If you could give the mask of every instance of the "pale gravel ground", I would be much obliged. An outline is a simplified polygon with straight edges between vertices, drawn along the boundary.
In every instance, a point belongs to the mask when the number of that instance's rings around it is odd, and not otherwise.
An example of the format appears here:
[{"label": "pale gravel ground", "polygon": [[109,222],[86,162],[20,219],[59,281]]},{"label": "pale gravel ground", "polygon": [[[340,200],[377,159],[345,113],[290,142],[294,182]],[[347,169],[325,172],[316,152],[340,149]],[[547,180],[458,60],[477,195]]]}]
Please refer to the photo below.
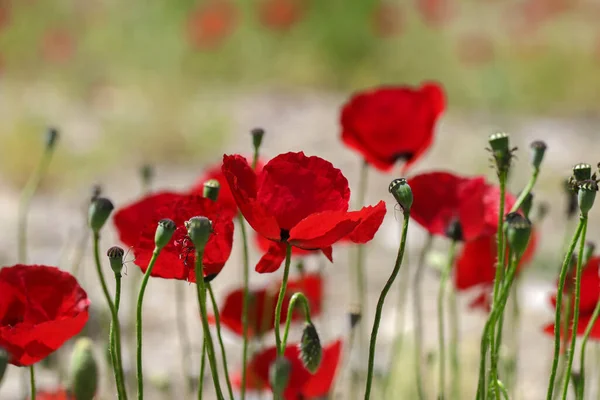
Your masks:
[{"label": "pale gravel ground", "polygon": [[[557,181],[567,174],[574,163],[582,161],[596,163],[595,129],[598,121],[557,119],[513,118],[485,115],[467,116],[451,112],[444,119],[434,146],[424,159],[418,163],[414,172],[442,167],[464,173],[485,173],[493,180],[493,172],[487,168],[486,137],[498,128],[510,132],[520,147],[518,164],[527,172],[527,144],[534,139],[544,139],[549,145],[547,161],[541,177],[538,197],[549,202],[553,210],[542,226],[543,243],[539,258],[555,260],[550,268],[557,269],[563,232],[559,221],[563,206]],[[300,150],[327,158],[344,171],[352,187],[357,187],[358,157],[338,142],[337,110],[344,96],[310,92],[291,94],[270,92],[230,95],[219,99],[219,106],[228,111],[233,121],[234,134],[225,151],[248,153],[249,143],[247,132],[252,127],[263,126],[267,131],[262,152],[267,157],[286,151]],[[197,371],[200,338],[192,287],[183,282],[151,280],[144,310],[145,376],[168,375],[176,387],[182,387],[178,351],[176,344],[173,295],[175,288],[186,291],[188,305],[186,310],[193,346],[193,371]],[[87,193],[87,188],[69,188],[52,197],[38,197],[33,204],[29,221],[30,243],[30,262],[67,265],[61,257],[61,249],[81,233],[82,216],[80,209]],[[524,308],[519,378],[522,385],[522,399],[535,400],[543,398],[551,351],[551,340],[540,333],[540,327],[552,319],[545,295],[553,286],[532,275],[526,279],[522,296]],[[368,249],[369,330],[376,300],[391,270],[396,252],[400,215],[393,211],[394,204],[386,188],[394,176],[371,172],[367,199],[369,205],[385,198],[389,207],[386,222]],[[346,311],[352,302],[348,280],[348,249],[338,245],[334,252],[335,265],[327,265],[327,307],[325,316],[316,322],[325,342],[346,335]],[[134,199],[140,191],[135,171],[127,170],[93,178],[104,186],[105,192],[118,207]],[[156,188],[183,189],[194,180],[205,162],[200,162],[195,166],[158,166]],[[396,326],[394,309],[398,303],[395,293],[389,296],[378,340],[377,367],[385,368]],[[425,287],[426,328],[425,339],[429,350],[436,350],[435,301],[438,280],[434,271],[428,270]],[[476,351],[483,322],[481,314],[465,313],[462,318],[466,365],[477,363]],[[228,265],[213,285],[219,297],[241,283],[240,248],[235,247]],[[18,194],[5,187],[0,193],[0,220],[7,226],[15,225]],[[103,300],[89,256],[82,267],[80,279],[95,305],[103,307]],[[95,121],[79,114],[68,115],[63,112],[58,122],[65,126],[83,126],[93,135],[102,131]],[[18,370],[12,367],[0,391],[0,400],[18,399]],[[9,233],[0,243],[0,257],[7,266],[15,260],[15,236]],[[416,225],[411,228],[409,260],[414,265],[423,234]],[[230,365],[238,366],[242,344],[234,337],[226,336]],[[181,398],[178,391],[163,397],[147,383],[147,399]],[[117,242],[112,229],[103,235],[101,248],[106,249]],[[81,141],[83,133],[66,130],[63,142]],[[252,274],[252,284],[259,285],[274,277]],[[528,172],[513,178],[517,188],[527,182]],[[599,228],[593,223],[589,230],[589,238],[598,238]],[[53,384],[53,378],[40,372],[41,384]],[[124,297],[123,320],[128,322],[127,307],[131,299]],[[103,388],[100,399],[112,399],[110,392]],[[476,379],[471,376],[465,396],[470,399],[470,387]],[[138,272],[134,265],[129,265],[129,279]],[[412,330],[409,314],[405,328],[408,333]],[[222,153],[215,153],[210,162],[218,161]],[[598,220],[598,208],[592,214],[592,220]],[[316,267],[320,261],[312,260],[308,265]],[[253,262],[259,260],[255,250],[252,255]],[[464,296],[460,298],[463,306],[468,302]],[[443,240],[439,240],[440,249],[444,250]]]}]

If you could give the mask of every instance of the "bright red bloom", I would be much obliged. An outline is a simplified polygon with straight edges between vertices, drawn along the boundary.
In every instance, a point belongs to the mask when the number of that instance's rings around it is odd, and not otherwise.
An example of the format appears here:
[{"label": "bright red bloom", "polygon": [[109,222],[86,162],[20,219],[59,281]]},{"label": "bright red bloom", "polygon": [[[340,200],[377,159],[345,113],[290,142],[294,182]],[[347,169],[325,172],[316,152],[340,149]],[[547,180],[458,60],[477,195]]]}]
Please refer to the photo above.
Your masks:
[{"label": "bright red bloom", "polygon": [[76,279],[70,274],[53,267],[38,265],[18,265],[0,269],[0,346],[10,354],[10,363],[19,366],[29,366],[43,359],[59,348],[68,340],[80,332],[88,320],[88,310],[90,302],[85,291],[80,287]]},{"label": "bright red bloom", "polygon": [[300,0],[264,0],[260,2],[259,11],[259,17],[261,22],[264,26],[277,31],[287,31],[302,19],[305,9],[304,1]]},{"label": "bright red bloom", "polygon": [[207,243],[203,257],[204,275],[207,279],[212,278],[220,272],[231,253],[234,227],[231,214],[222,210],[220,206],[211,200],[197,195],[186,195],[164,192],[150,195],[118,211],[115,215],[115,222],[121,241],[134,248],[135,263],[145,272],[155,246],[154,238],[158,221],[164,218],[172,219],[176,224],[177,228],[170,243],[163,248],[152,271],[152,276],[170,279],[188,280],[195,283],[195,274],[194,270],[195,256],[194,246],[187,237],[187,232],[184,222],[195,216],[205,216],[213,222],[213,231]]},{"label": "bright red bloom", "polygon": [[69,394],[68,391],[63,388],[59,388],[52,391],[40,391],[36,392],[36,400],[76,400],[75,397]]},{"label": "bright red bloom", "polygon": [[[284,355],[290,362],[292,366],[288,385],[284,393],[284,400],[296,400],[300,398],[305,398],[309,399],[326,397],[330,394],[340,360],[342,349],[342,340],[338,340],[323,348],[323,357],[321,363],[317,372],[313,375],[305,369],[299,356],[299,350],[297,345],[287,345]],[[276,348],[272,347],[263,351],[255,356],[250,362],[247,369],[248,375],[253,377],[247,383],[247,389],[261,390],[268,387],[268,374],[269,368],[276,358],[277,354]],[[231,383],[239,389],[241,386],[241,382],[234,378]],[[252,382],[256,386],[251,386]]]},{"label": "bright red bloom", "polygon": [[[468,242],[481,236],[487,236],[495,234],[497,230],[499,206],[499,188],[486,182],[484,177],[463,177],[447,172],[436,171],[417,175],[408,180],[413,193],[414,200],[411,210],[411,217],[420,225],[433,235],[445,235],[450,224],[457,219],[461,226],[463,239]],[[505,197],[505,214],[513,206],[515,199],[512,195],[507,193]]]},{"label": "bright red bloom", "polygon": [[259,273],[272,272],[278,269],[285,256],[286,244],[308,250],[322,250],[331,260],[331,246],[342,239],[347,238],[356,243],[365,243],[371,240],[381,224],[386,211],[384,201],[379,202],[375,207],[363,207],[360,211],[348,212],[350,193],[348,182],[339,169],[334,168],[332,164],[318,157],[306,157],[303,152],[282,154],[269,161],[260,173],[256,174],[243,157],[238,155],[224,156],[223,171],[240,211],[254,230],[274,243],[267,253],[269,262],[259,262],[256,269]]},{"label": "bright red bloom", "polygon": [[[275,314],[275,309],[280,288],[281,282],[263,289],[250,292],[248,336],[252,337],[261,336],[274,328]],[[306,274],[303,278],[289,281],[283,302],[280,324],[284,324],[287,318],[289,303],[294,293],[301,292],[308,298],[312,318],[318,316],[322,312],[323,290],[323,283],[320,274]],[[229,293],[220,309],[221,324],[241,336],[243,332],[242,318],[243,302],[243,287]],[[292,321],[300,321],[304,319],[303,311],[299,310],[292,315]]]},{"label": "bright red bloom", "polygon": [[399,159],[405,161],[405,169],[419,159],[432,144],[436,122],[445,108],[445,97],[442,87],[435,83],[427,83],[418,88],[414,88],[406,86],[382,87],[355,94],[343,107],[341,114],[342,140],[346,145],[359,152],[368,163],[383,171],[389,171]]},{"label": "bright red bloom", "polygon": [[233,32],[237,18],[237,11],[234,5],[230,2],[226,0],[210,0],[201,4],[201,6],[192,13],[188,21],[187,30],[188,38],[192,45],[199,49],[213,49],[221,45],[226,38]]}]

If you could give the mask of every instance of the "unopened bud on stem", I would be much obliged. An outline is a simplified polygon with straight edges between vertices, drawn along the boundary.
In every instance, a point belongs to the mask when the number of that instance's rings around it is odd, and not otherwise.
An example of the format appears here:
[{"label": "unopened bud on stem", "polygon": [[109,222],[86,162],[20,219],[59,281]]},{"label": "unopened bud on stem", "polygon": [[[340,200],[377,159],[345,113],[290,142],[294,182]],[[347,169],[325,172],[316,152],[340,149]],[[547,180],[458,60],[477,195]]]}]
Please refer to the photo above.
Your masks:
[{"label": "unopened bud on stem", "polygon": [[120,275],[123,267],[123,263],[124,251],[121,247],[117,246],[112,246],[114,247],[109,248],[107,252],[107,256],[108,256],[111,268],[116,275]]},{"label": "unopened bud on stem", "polygon": [[411,189],[405,178],[399,178],[392,181],[389,186],[389,191],[394,197],[398,203],[402,208],[405,214],[410,212],[411,207],[413,202],[413,194]]},{"label": "unopened bud on stem", "polygon": [[291,371],[292,366],[289,360],[283,356],[278,356],[273,363],[269,366],[269,382],[273,392],[273,394],[281,398],[289,382]]},{"label": "unopened bud on stem", "polygon": [[155,234],[155,244],[156,248],[160,250],[168,244],[172,237],[176,229],[176,225],[174,221],[170,219],[160,219]]},{"label": "unopened bud on stem", "polygon": [[593,205],[595,200],[596,194],[598,190],[598,184],[593,180],[588,180],[580,182],[579,186],[578,195],[578,202],[579,206],[582,216],[587,216]]},{"label": "unopened bud on stem", "polygon": [[531,232],[531,223],[528,219],[517,213],[509,213],[506,217],[506,234],[508,243],[511,250],[517,258],[522,256],[527,247]]},{"label": "unopened bud on stem", "polygon": [[532,165],[535,169],[539,169],[544,157],[547,146],[545,142],[539,140],[531,143],[530,147],[532,151],[531,159],[532,161]]},{"label": "unopened bud on stem", "polygon": [[203,250],[212,232],[212,223],[207,217],[201,216],[196,216],[185,222],[185,226],[188,232],[188,235],[197,250]]},{"label": "unopened bud on stem", "polygon": [[75,399],[80,400],[92,400],[96,393],[98,381],[98,366],[93,353],[93,342],[87,338],[79,338],[75,344],[71,359],[69,371],[69,388]]},{"label": "unopened bud on stem", "polygon": [[108,219],[114,208],[114,206],[110,200],[102,197],[98,197],[93,199],[89,207],[88,218],[89,225],[94,233],[98,233],[102,228]]},{"label": "unopened bud on stem", "polygon": [[313,324],[310,322],[305,325],[302,335],[301,341],[299,346],[300,350],[300,357],[306,369],[310,371],[313,375],[318,369],[322,359],[322,348],[317,330]]}]

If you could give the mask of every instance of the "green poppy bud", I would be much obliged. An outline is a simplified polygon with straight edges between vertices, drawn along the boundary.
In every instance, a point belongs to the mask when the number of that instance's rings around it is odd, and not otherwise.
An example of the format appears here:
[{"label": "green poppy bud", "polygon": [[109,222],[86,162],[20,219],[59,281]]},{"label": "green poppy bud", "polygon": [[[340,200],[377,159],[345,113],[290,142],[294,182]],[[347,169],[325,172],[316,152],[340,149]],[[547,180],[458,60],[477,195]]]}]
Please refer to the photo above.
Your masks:
[{"label": "green poppy bud", "polygon": [[53,149],[57,142],[59,138],[59,133],[57,129],[53,127],[49,127],[46,133],[46,148],[49,149]]},{"label": "green poppy bud", "polygon": [[592,170],[590,164],[581,163],[576,165],[573,168],[573,175],[575,179],[577,182],[591,179]]},{"label": "green poppy bud", "polygon": [[499,132],[493,134],[489,136],[489,143],[491,148],[494,153],[501,153],[506,154],[510,152],[509,143],[509,135],[503,132]]},{"label": "green poppy bud", "polygon": [[531,156],[532,165],[535,169],[539,169],[544,157],[547,146],[544,141],[537,140],[531,143],[530,147],[532,151]]},{"label": "green poppy bud", "polygon": [[581,213],[583,216],[587,216],[588,213],[591,209],[595,201],[596,193],[598,190],[598,184],[593,180],[588,180],[580,182],[579,186],[578,195],[578,202]]},{"label": "green poppy bud", "polygon": [[526,249],[528,244],[531,232],[531,223],[528,219],[517,213],[509,213],[506,217],[505,221],[506,227],[506,235],[509,247],[516,257],[520,257]]},{"label": "green poppy bud", "polygon": [[582,261],[585,266],[593,256],[594,254],[595,248],[596,246],[594,242],[588,241],[586,241],[584,249],[583,257]]},{"label": "green poppy bud", "polygon": [[203,197],[207,198],[213,201],[217,201],[220,190],[220,183],[215,179],[211,179],[203,183]]},{"label": "green poppy bud", "polygon": [[212,223],[207,217],[201,216],[196,216],[185,222],[185,226],[188,232],[188,235],[197,250],[203,250],[212,232]]},{"label": "green poppy bud", "polygon": [[257,151],[261,146],[263,138],[265,133],[264,129],[260,128],[255,128],[251,130],[252,139],[254,150]]},{"label": "green poppy bud", "polygon": [[117,246],[110,247],[107,252],[107,255],[109,259],[110,265],[113,271],[116,275],[120,275],[123,267],[123,263],[124,251],[121,247]]},{"label": "green poppy bud", "polygon": [[529,217],[533,204],[533,198],[534,196],[532,192],[529,192],[524,199],[524,200],[521,205],[521,209],[526,218],[530,218]]},{"label": "green poppy bud", "polygon": [[445,232],[446,236],[447,237],[453,241],[461,241],[464,239],[463,236],[462,227],[459,220],[455,217],[448,225]]},{"label": "green poppy bud", "polygon": [[269,382],[272,389],[274,395],[282,397],[285,390],[289,382],[290,377],[291,373],[291,364],[289,360],[283,356],[278,356],[273,363],[269,366]]},{"label": "green poppy bud", "polygon": [[305,368],[313,374],[318,370],[322,359],[322,348],[317,330],[313,324],[310,322],[305,325],[299,346],[301,359]]},{"label": "green poppy bud", "polygon": [[106,198],[100,197],[96,197],[91,203],[89,207],[88,218],[89,225],[94,233],[98,233],[102,228],[108,219],[114,208],[114,206],[111,201]]},{"label": "green poppy bud", "polygon": [[92,400],[96,393],[98,382],[98,366],[93,353],[93,342],[88,338],[79,338],[75,344],[71,358],[69,370],[69,388],[75,399],[80,400]]},{"label": "green poppy bud", "polygon": [[0,349],[0,385],[2,381],[7,368],[8,363],[9,359],[9,355],[7,351],[5,349],[1,348]]},{"label": "green poppy bud", "polygon": [[161,219],[158,223],[155,235],[155,245],[158,249],[162,249],[168,244],[172,237],[176,229],[176,223],[170,219]]},{"label": "green poppy bud", "polygon": [[405,213],[409,213],[413,202],[413,196],[412,191],[405,178],[399,178],[392,181],[389,186],[389,191],[394,197]]}]

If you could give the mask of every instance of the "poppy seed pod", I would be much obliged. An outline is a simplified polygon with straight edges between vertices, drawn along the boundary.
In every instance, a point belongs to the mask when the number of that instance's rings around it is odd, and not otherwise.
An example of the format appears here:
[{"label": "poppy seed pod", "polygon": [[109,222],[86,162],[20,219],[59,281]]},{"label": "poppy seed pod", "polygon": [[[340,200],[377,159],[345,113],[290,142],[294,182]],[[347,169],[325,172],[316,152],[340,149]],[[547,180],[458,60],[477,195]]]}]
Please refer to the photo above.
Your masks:
[{"label": "poppy seed pod", "polygon": [[595,201],[596,193],[598,190],[598,184],[593,180],[588,180],[580,182],[579,186],[578,195],[578,202],[581,213],[583,216],[587,216],[588,213],[591,209]]},{"label": "poppy seed pod", "polygon": [[533,204],[533,198],[534,196],[532,192],[529,192],[525,197],[522,203],[520,208],[527,219],[529,217]]},{"label": "poppy seed pod", "polygon": [[322,359],[322,348],[317,330],[311,322],[305,325],[299,346],[300,353],[300,357],[305,368],[313,374],[315,374],[319,367]]},{"label": "poppy seed pod", "polygon": [[88,218],[89,225],[93,232],[98,233],[102,228],[108,219],[110,215],[114,208],[113,204],[108,198],[98,197],[93,199],[89,207]]},{"label": "poppy seed pod", "polygon": [[168,244],[172,237],[176,229],[176,225],[174,221],[170,219],[164,219],[159,220],[155,235],[155,245],[158,249],[162,249]]},{"label": "poppy seed pod", "polygon": [[203,183],[203,197],[210,199],[213,201],[217,201],[219,195],[220,189],[220,184],[218,180],[214,179],[210,179]]},{"label": "poppy seed pod", "polygon": [[489,143],[491,148],[494,153],[501,153],[505,154],[510,152],[509,143],[509,135],[503,132],[499,132],[493,134],[489,136]]},{"label": "poppy seed pod", "polygon": [[278,396],[282,396],[289,382],[292,368],[291,364],[289,360],[283,356],[278,356],[273,363],[269,366],[269,382],[272,389],[274,395]]},{"label": "poppy seed pod", "polygon": [[79,338],[75,344],[71,358],[69,370],[69,388],[75,399],[80,400],[92,400],[96,393],[98,381],[98,366],[93,353],[93,342],[88,338]]},{"label": "poppy seed pod", "polygon": [[0,349],[0,385],[2,381],[8,364],[9,359],[9,355],[7,351],[5,349],[1,348]]},{"label": "poppy seed pod", "polygon": [[531,156],[531,160],[532,164],[535,169],[539,169],[544,157],[547,146],[545,142],[540,140],[537,140],[531,143],[530,147],[532,151]]},{"label": "poppy seed pod", "polygon": [[530,221],[525,217],[515,212],[516,213],[509,213],[506,217],[505,221],[506,225],[506,233],[507,239],[510,249],[515,255],[517,257],[521,257],[527,247],[531,233],[532,226]]},{"label": "poppy seed pod", "polygon": [[53,149],[56,144],[59,138],[59,133],[57,129],[53,127],[49,127],[46,133],[46,148],[49,149]]},{"label": "poppy seed pod", "polygon": [[124,251],[121,247],[117,246],[110,247],[107,252],[107,255],[109,259],[110,265],[115,274],[120,275],[123,267],[123,263]]},{"label": "poppy seed pod", "polygon": [[573,175],[575,179],[577,182],[582,181],[589,180],[591,177],[592,170],[590,164],[580,163],[581,164],[576,164],[573,168]]},{"label": "poppy seed pod", "polygon": [[185,226],[188,232],[188,235],[197,250],[203,250],[212,232],[212,222],[208,218],[201,216],[196,216],[185,222]]},{"label": "poppy seed pod", "polygon": [[413,202],[413,194],[411,189],[405,178],[399,178],[392,181],[389,186],[389,191],[394,197],[405,213],[409,213]]},{"label": "poppy seed pod", "polygon": [[252,140],[255,151],[258,151],[262,143],[263,138],[265,133],[264,129],[260,128],[255,128],[251,130],[251,132]]}]

